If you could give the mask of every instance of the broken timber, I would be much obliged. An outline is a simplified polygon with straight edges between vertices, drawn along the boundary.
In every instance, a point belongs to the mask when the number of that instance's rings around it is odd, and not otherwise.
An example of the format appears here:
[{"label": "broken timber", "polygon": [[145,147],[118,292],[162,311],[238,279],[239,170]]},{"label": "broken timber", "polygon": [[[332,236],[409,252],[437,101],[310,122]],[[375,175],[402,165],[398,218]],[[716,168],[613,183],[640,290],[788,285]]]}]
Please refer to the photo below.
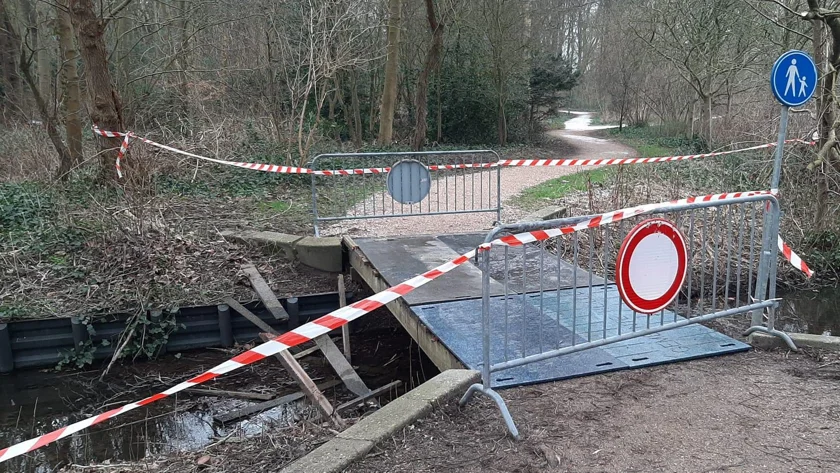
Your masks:
[{"label": "broken timber", "polygon": [[[324,396],[291,353],[286,350],[274,355],[276,357],[297,383],[313,405],[319,410],[324,417],[330,418],[337,427],[343,428],[345,424],[333,407]],[[260,334],[260,338],[264,341],[272,339],[278,335],[271,327],[232,298],[229,297],[224,300],[228,305],[265,332]]]},{"label": "broken timber", "polygon": [[[214,416],[214,421],[223,424],[229,423],[273,408],[299,400],[306,396],[301,390],[294,393],[282,396],[278,398],[252,405],[236,411],[216,416]],[[340,381],[334,380],[316,385],[322,391],[341,384]]]},{"label": "broken timber", "polygon": [[[365,384],[329,336],[326,334],[314,339],[317,346],[324,354],[329,363],[342,380],[349,390],[358,396],[366,395],[371,391]],[[274,336],[280,335],[275,330],[258,317],[229,296],[224,302],[263,331]],[[294,356],[290,357],[293,361],[310,353],[309,349]]]},{"label": "broken timber", "polygon": [[[336,427],[343,429],[346,425],[334,408],[297,361],[286,349],[274,355],[298,384],[314,406],[318,409],[322,416],[330,419]],[[277,334],[261,333],[260,338],[264,341],[268,341],[274,338]]]},{"label": "broken timber", "polygon": [[[350,338],[349,339],[350,331],[349,323],[345,323],[341,328],[344,355],[348,363],[352,363],[351,359]],[[340,304],[340,307],[345,307],[347,303],[346,298],[344,279],[344,275],[340,274],[338,277],[338,288]]]},{"label": "broken timber", "polygon": [[242,270],[248,277],[252,287],[262,301],[266,309],[278,320],[285,321],[289,321],[289,315],[283,307],[274,293],[270,288],[267,283],[253,264],[245,264],[241,266]]}]

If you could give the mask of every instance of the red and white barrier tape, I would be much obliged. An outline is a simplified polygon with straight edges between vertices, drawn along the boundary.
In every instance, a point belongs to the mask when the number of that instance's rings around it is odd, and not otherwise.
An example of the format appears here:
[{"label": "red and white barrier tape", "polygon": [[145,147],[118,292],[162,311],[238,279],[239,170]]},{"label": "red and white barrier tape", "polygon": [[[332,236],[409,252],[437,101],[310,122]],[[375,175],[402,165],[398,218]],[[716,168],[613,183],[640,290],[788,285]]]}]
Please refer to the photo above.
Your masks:
[{"label": "red and white barrier tape", "polygon": [[491,243],[483,245],[483,249],[495,244],[500,244],[510,246],[520,246],[524,244],[548,239],[557,236],[597,227],[610,223],[616,222],[645,213],[653,211],[666,205],[685,204],[700,202],[717,202],[746,197],[765,195],[773,195],[771,191],[752,191],[748,192],[726,193],[694,197],[653,204],[646,204],[614,211],[603,214],[569,227],[528,232],[502,237]]},{"label": "red and white barrier tape", "polygon": [[116,171],[119,178],[122,178],[121,165],[121,161],[125,156],[129,145],[130,133],[126,133],[122,142],[116,158],[115,165]]},{"label": "red and white barrier tape", "polygon": [[778,246],[784,257],[796,268],[802,271],[810,279],[815,273],[809,267],[783,240],[780,235],[778,238]]},{"label": "red and white barrier tape", "polygon": [[[569,159],[511,160],[503,160],[491,163],[470,163],[446,165],[431,165],[427,167],[432,171],[476,168],[517,167],[564,166],[592,166],[638,164],[689,160],[734,154],[749,151],[774,147],[775,142],[751,147],[727,151],[690,155],[642,158]],[[389,172],[391,167],[326,170],[314,170],[306,168],[274,165],[273,164],[226,161],[199,155],[161,144],[145,138],[140,137],[130,132],[124,133],[101,130],[94,126],[93,131],[99,135],[111,138],[125,137],[126,139],[130,136],[153,146],[175,153],[215,163],[265,172],[288,174],[306,174],[326,176],[339,176],[373,174],[380,174]],[[815,143],[799,139],[786,140],[786,143],[801,143],[811,145]],[[121,178],[121,173],[118,167],[118,172]]]},{"label": "red and white barrier tape", "polygon": [[[152,403],[235,370],[316,338],[342,326],[380,307],[405,295],[462,265],[477,254],[475,249],[452,260],[413,278],[305,324],[243,353],[201,374],[150,397],[119,407],[40,436],[0,450],[0,463],[32,451],[117,416]],[[482,245],[479,250],[495,245],[517,246],[615,222],[663,207],[681,203],[724,201],[741,197],[772,194],[768,191],[729,193],[695,197],[656,204],[648,204],[606,213],[569,227],[524,233],[504,237]],[[784,256],[793,262],[794,252],[783,250]],[[790,250],[779,238],[780,245]]]}]

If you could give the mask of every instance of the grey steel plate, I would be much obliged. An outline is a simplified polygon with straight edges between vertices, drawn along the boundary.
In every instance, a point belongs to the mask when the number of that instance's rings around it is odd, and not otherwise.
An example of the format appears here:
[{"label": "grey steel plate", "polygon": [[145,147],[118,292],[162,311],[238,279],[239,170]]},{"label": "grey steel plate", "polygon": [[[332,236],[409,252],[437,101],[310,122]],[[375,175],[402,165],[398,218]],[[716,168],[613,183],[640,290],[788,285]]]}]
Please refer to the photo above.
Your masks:
[{"label": "grey steel plate", "polygon": [[[595,289],[591,310],[588,304],[588,289],[549,291],[539,294],[509,296],[507,302],[509,313],[507,322],[504,316],[505,297],[492,297],[491,364],[512,359],[537,353],[561,346],[568,346],[573,339],[578,343],[584,342],[591,333],[591,340],[603,338],[604,332],[607,337],[633,330],[634,314],[625,306],[618,311],[620,298],[614,284]],[[509,387],[537,383],[617,370],[648,366],[749,350],[750,346],[701,325],[693,325],[617,343],[494,373],[491,380],[494,387]],[[462,363],[472,369],[480,369],[482,361],[481,324],[481,300],[473,299],[417,306],[412,308],[419,317]],[[659,314],[651,317],[639,314],[635,316],[636,329],[664,323]],[[665,324],[675,319],[674,313],[666,311],[663,315]],[[592,312],[591,327],[584,316],[588,310]],[[604,319],[604,296],[606,296],[608,310]],[[543,308],[543,317],[538,317],[540,304]],[[506,322],[508,329],[508,337],[503,336]],[[573,317],[573,304],[579,316]],[[527,323],[523,331],[522,326],[523,316]],[[576,291],[577,301],[573,301]]]},{"label": "grey steel plate", "polygon": [[[451,260],[475,248],[484,241],[485,233],[469,233],[434,236],[429,235],[408,237],[354,238],[355,243],[388,284],[393,286]],[[573,266],[536,246],[510,248],[511,268],[521,269],[512,272],[508,285],[508,292],[521,291],[523,284],[521,259],[525,259],[527,291],[536,291],[540,289],[539,261],[543,257],[544,267],[542,282],[543,290],[589,286],[589,273],[579,268],[576,273]],[[405,300],[411,305],[481,298],[481,272],[472,261],[456,269],[449,275],[440,278],[406,295]],[[502,261],[493,261],[491,268],[491,294],[497,296],[504,295],[504,269]],[[592,285],[603,285],[603,279],[593,275]],[[558,264],[560,268],[558,282]],[[573,284],[576,276],[577,284]]]}]

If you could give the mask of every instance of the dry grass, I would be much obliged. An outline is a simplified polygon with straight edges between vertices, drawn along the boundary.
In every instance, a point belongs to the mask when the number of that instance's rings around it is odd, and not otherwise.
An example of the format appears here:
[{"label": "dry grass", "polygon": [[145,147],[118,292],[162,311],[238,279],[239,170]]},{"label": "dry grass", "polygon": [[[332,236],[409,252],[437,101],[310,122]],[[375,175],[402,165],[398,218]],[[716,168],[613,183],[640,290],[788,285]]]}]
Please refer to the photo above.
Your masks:
[{"label": "dry grass", "polygon": [[[181,306],[212,303],[228,295],[250,300],[252,295],[239,268],[242,263],[253,262],[280,295],[322,292],[333,289],[333,278],[287,262],[255,248],[228,243],[218,235],[221,230],[252,227],[309,235],[307,184],[292,178],[208,165],[182,162],[169,155],[162,155],[145,146],[136,145],[128,156],[126,178],[112,184],[101,184],[86,170],[77,171],[67,183],[32,182],[0,184],[0,205],[4,210],[0,240],[0,264],[5,269],[0,275],[0,318],[61,316]],[[283,203],[283,211],[276,210],[278,202]]]}]

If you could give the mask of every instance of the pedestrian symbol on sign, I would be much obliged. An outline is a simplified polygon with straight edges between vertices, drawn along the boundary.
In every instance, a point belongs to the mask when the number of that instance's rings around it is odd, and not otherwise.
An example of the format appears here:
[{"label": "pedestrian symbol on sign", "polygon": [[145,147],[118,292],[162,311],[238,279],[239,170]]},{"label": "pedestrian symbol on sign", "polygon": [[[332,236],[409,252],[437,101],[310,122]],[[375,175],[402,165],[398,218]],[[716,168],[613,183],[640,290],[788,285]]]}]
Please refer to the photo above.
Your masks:
[{"label": "pedestrian symbol on sign", "polygon": [[798,106],[807,102],[812,96],[816,88],[818,77],[816,67],[812,59],[805,52],[793,50],[782,55],[774,65],[771,76],[771,83],[775,97],[785,106]]}]

